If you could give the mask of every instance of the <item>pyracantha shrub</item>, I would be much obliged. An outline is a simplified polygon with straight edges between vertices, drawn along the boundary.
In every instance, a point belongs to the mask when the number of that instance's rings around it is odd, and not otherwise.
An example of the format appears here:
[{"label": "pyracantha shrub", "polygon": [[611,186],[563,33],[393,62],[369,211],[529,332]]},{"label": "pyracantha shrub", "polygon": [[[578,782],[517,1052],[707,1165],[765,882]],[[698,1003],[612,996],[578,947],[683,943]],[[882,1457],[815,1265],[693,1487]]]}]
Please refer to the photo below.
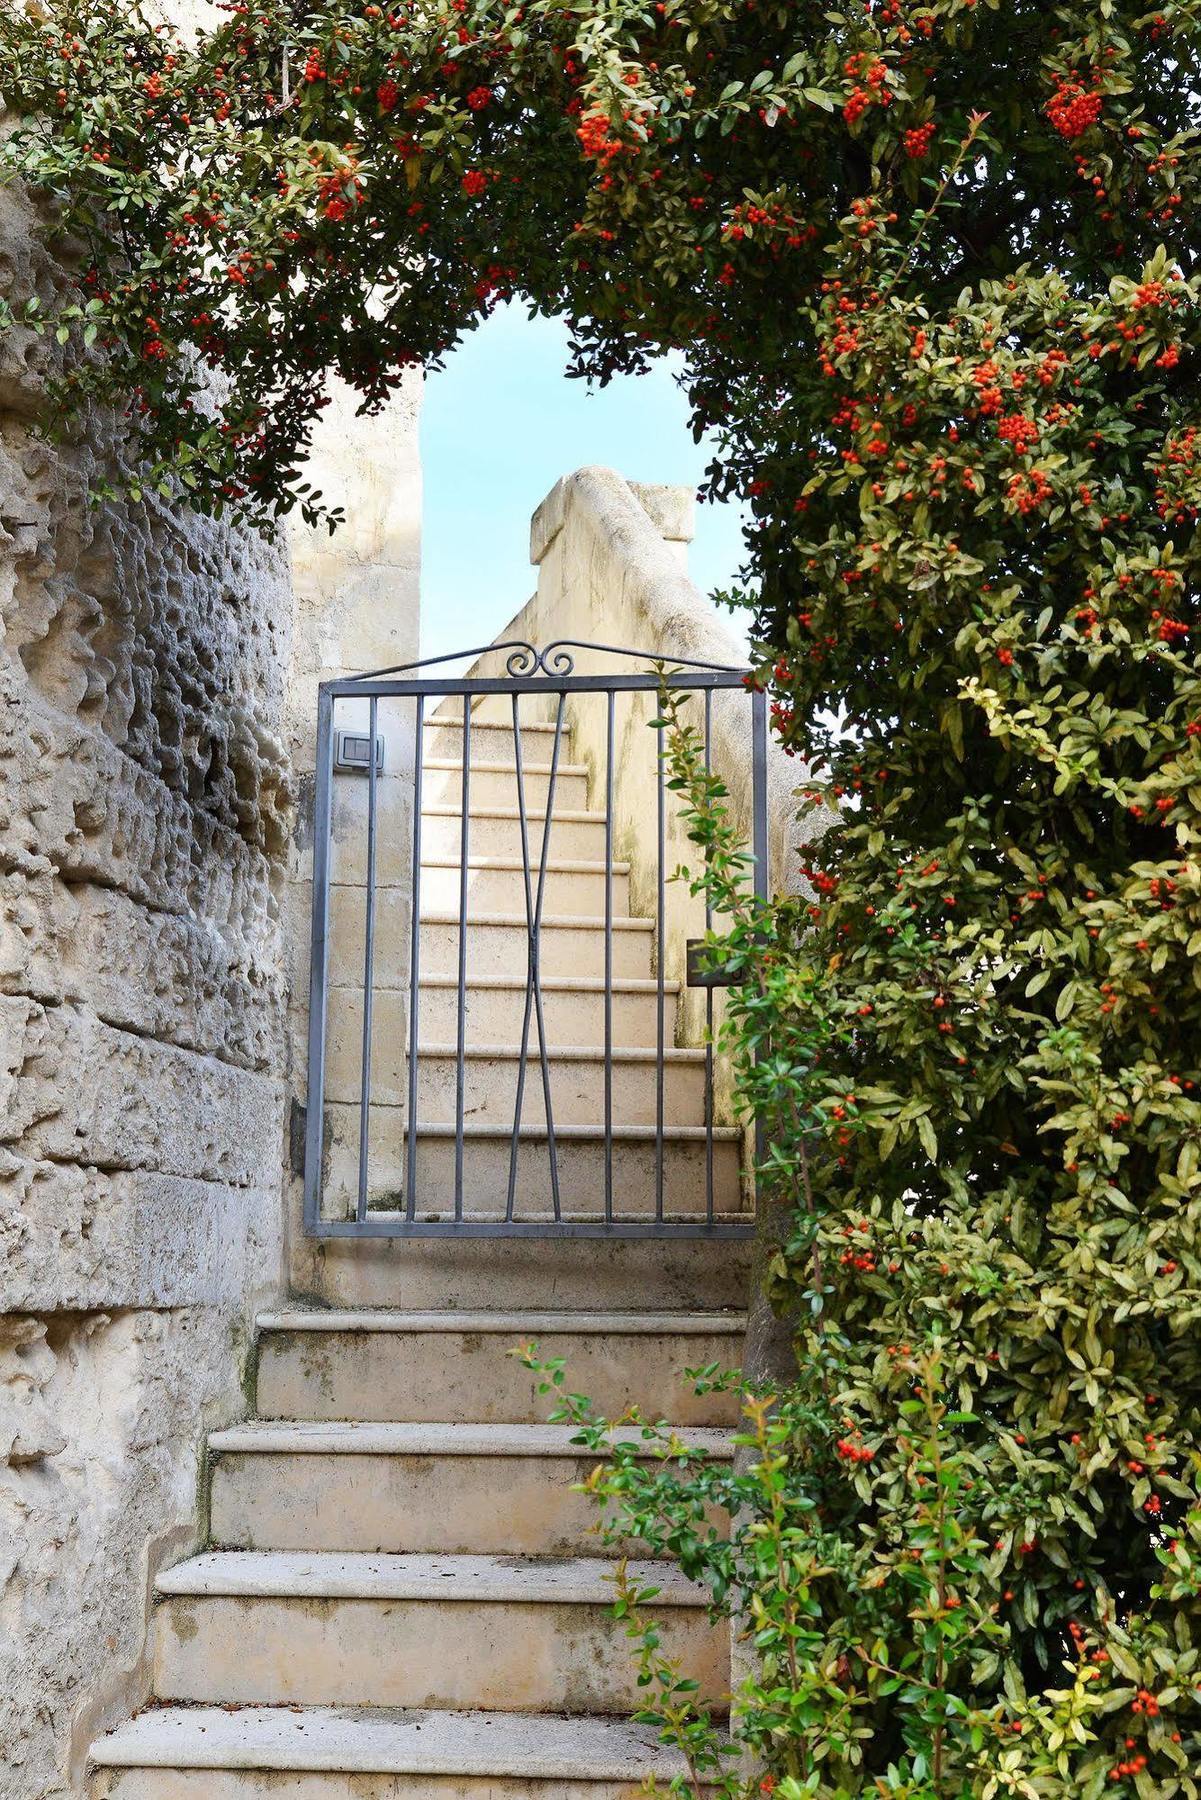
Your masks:
[{"label": "pyracantha shrub", "polygon": [[[762,411],[762,434],[741,449],[767,464],[766,441],[813,443],[830,415],[803,300],[839,274],[866,293],[904,268],[907,287],[939,307],[982,274],[1006,274],[1024,260],[1094,279],[1102,269],[1133,273],[1196,212],[1197,0],[1149,11],[1108,0],[1048,7],[1043,0],[885,0],[836,10],[810,0],[410,0],[392,5],[331,0],[224,0],[212,31],[175,31],[137,4],[55,0],[0,16],[0,93],[20,118],[2,160],[60,199],[80,261],[76,294],[32,297],[64,329],[77,322],[98,353],[76,361],[57,400],[86,392],[128,403],[151,481],[184,485],[198,504],[267,513],[298,502],[318,510],[300,465],[331,368],[374,406],[414,362],[435,360],[502,297],[519,294],[574,321],[580,368],[603,379],[670,346],[684,349],[698,425],[721,422],[739,398]],[[781,469],[752,469],[732,445],[713,481],[740,485],[780,527],[791,521]]]},{"label": "pyracantha shrub", "polygon": [[[14,334],[48,322],[82,344],[53,397],[125,401],[153,483],[256,516],[323,504],[303,487],[302,454],[331,368],[376,405],[413,360],[436,360],[502,296],[571,317],[578,370],[602,379],[680,347],[697,424],[721,433],[709,490],[743,494],[751,508],[745,599],[755,610],[774,721],[810,801],[840,808],[810,857],[808,914],[746,919],[723,845],[721,809],[676,720],[669,743],[698,838],[697,879],[716,883],[751,975],[733,1012],[746,1101],[770,1126],[765,1188],[788,1219],[770,1283],[797,1318],[797,1368],[770,1432],[756,1413],[734,1548],[713,1543],[696,1508],[723,1476],[690,1463],[636,1503],[641,1537],[675,1548],[753,1623],[738,1730],[762,1766],[750,1780],[793,1799],[1196,1796],[1201,1755],[1201,1253],[1199,1211],[1201,700],[1197,675],[1200,340],[1197,276],[1201,7],[1193,0],[1149,10],[1112,0],[890,0],[839,8],[755,0],[441,0],[394,6],[238,4],[217,31],[187,40],[126,10],[84,0],[0,21],[0,87],[24,115],[3,150],[9,167],[54,194],[81,260],[74,294],[8,298]],[[676,1736],[708,1728],[664,1687]],[[618,1458],[608,1479],[630,1494],[640,1477]]]}]

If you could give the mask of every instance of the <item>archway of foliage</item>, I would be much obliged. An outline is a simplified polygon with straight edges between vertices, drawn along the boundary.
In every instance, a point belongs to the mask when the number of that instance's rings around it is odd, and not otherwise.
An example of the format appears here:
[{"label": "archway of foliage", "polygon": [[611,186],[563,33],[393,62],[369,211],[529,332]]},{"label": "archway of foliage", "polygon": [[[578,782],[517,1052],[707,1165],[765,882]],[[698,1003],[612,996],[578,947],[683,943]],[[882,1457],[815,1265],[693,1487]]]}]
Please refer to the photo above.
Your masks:
[{"label": "archway of foliage", "polygon": [[[750,975],[738,1007],[747,1094],[770,1125],[769,1187],[794,1210],[771,1282],[799,1314],[797,1375],[752,1485],[738,1555],[723,1562],[691,1508],[712,1469],[639,1498],[644,1524],[753,1613],[753,1668],[740,1731],[786,1799],[1198,1793],[1201,1756],[1201,1271],[1199,1158],[1201,694],[1197,673],[1199,369],[1197,245],[1201,4],[1185,0],[1148,11],[1120,0],[856,0],[841,10],[800,0],[422,0],[391,6],[236,4],[211,34],[184,40],[105,0],[48,8],[0,23],[0,88],[28,119],[6,143],[7,164],[56,194],[82,255],[78,293],[41,300],[53,326],[96,347],[68,364],[55,398],[126,399],[152,481],[257,517],[302,502],[305,441],[331,367],[377,402],[409,362],[442,354],[500,296],[520,294],[575,321],[579,367],[601,377],[681,346],[697,421],[724,434],[711,486],[751,498],[747,580],[780,736],[805,756],[812,796],[845,803],[814,855],[811,905],[734,920]],[[730,873],[721,812],[677,731],[675,761],[719,887]],[[688,1693],[668,1695],[676,1735],[708,1751]],[[39,322],[13,295],[11,331]]]}]

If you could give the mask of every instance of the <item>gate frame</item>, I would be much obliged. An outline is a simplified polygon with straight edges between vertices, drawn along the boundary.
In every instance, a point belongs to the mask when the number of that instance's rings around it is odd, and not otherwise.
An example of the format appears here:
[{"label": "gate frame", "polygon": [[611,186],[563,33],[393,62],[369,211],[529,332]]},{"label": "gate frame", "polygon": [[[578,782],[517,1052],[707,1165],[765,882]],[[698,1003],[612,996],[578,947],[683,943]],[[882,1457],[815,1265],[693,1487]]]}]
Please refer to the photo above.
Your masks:
[{"label": "gate frame", "polygon": [[[613,701],[618,692],[658,691],[663,684],[706,695],[706,725],[713,692],[743,689],[750,701],[753,887],[756,898],[767,898],[767,695],[747,681],[751,669],[566,638],[539,649],[521,640],[510,640],[320,683],[318,692],[314,811],[303,1218],[304,1234],[319,1239],[390,1238],[409,1239],[582,1238],[605,1239],[746,1239],[755,1235],[754,1211],[740,1223],[613,1218],[611,1168],[606,1177],[606,1218],[588,1221],[558,1218],[557,1151],[549,1106],[547,1128],[556,1216],[552,1219],[464,1219],[461,1214],[463,1039],[459,1030],[459,1103],[455,1144],[458,1167],[456,1217],[421,1220],[415,1212],[416,1024],[418,1016],[421,814],[425,701],[453,696],[464,697],[462,818],[467,819],[470,770],[470,699],[491,695],[513,695],[515,725],[519,697],[534,694],[558,699],[556,735],[540,858],[546,864],[564,708],[572,694],[608,693],[606,887],[612,893]],[[358,1196],[354,1217],[334,1219],[322,1216],[332,814],[335,704],[348,697],[368,700],[368,742],[376,745],[379,699],[410,698],[416,702],[409,985],[408,1107],[405,1125],[406,1177],[402,1211],[371,1211],[366,1204],[371,1065],[378,759],[372,753],[367,765],[368,813]],[[507,652],[505,677],[416,677],[415,670]],[[576,676],[573,650],[638,659],[656,672]],[[540,924],[541,892],[536,913],[530,911],[530,866],[519,735],[515,747],[527,896],[526,926],[533,952]],[[460,835],[459,1008],[464,1006],[468,840],[465,828]],[[659,1104],[656,1149],[662,1159],[663,1061],[657,1061]],[[608,1106],[612,1043],[606,1042],[606,1143],[611,1150],[611,1112]],[[663,778],[659,778],[659,886],[663,889]],[[536,974],[527,975],[527,1031],[531,994],[541,1003]],[[525,1054],[519,1066],[515,1129],[519,1126]],[[662,962],[663,912],[655,939]],[[761,1127],[755,1125],[756,1155],[762,1155]],[[539,1054],[545,1072],[546,1047],[540,1029]],[[662,1010],[664,973],[658,971],[659,1003]],[[605,993],[611,998],[611,969],[606,968]],[[706,1098],[712,1102],[711,1063]]]}]

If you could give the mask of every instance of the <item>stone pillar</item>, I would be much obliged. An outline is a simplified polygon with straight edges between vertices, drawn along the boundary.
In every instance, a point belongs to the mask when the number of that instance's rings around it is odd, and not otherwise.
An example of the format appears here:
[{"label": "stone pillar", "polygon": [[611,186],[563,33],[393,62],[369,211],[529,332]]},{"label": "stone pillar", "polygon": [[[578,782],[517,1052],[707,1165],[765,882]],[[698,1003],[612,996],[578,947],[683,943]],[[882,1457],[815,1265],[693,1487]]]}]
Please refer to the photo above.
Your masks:
[{"label": "stone pillar", "polygon": [[[289,923],[292,1079],[294,1103],[293,1268],[302,1291],[312,1284],[313,1249],[300,1235],[300,1111],[305,1095],[317,683],[416,660],[418,651],[421,480],[417,436],[421,383],[415,374],[381,416],[356,419],[353,394],[337,387],[315,444],[311,479],[347,516],[336,532],[293,528],[292,561],[296,607],[293,666],[289,689],[289,739],[299,795],[289,881]],[[377,790],[377,905],[372,1072],[372,1190],[376,1196],[394,1191],[399,1180],[411,886],[413,703],[382,700],[376,727],[386,744]],[[361,1052],[368,781],[364,773],[334,777],[329,1025],[327,1043],[327,1147],[331,1201],[351,1195],[355,1180]],[[336,727],[367,732],[367,702],[346,700],[336,708]]]}]

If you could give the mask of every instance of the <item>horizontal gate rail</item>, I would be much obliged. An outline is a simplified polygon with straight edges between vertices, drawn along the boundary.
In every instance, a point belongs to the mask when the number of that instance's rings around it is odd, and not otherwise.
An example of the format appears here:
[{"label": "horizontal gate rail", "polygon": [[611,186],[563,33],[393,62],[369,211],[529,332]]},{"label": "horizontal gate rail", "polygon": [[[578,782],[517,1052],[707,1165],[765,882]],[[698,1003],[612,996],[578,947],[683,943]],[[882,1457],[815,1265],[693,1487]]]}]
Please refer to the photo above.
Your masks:
[{"label": "horizontal gate rail", "polygon": [[[672,817],[661,736],[651,728],[661,682],[698,698],[706,768],[714,755],[714,704],[745,706],[753,881],[762,896],[767,883],[767,699],[740,668],[565,640],[542,649],[514,641],[321,684],[318,694],[304,1188],[304,1229],[319,1238],[743,1238],[753,1231],[746,1133],[718,1120],[714,985],[697,1004],[695,1050],[677,1049],[672,1007],[684,990],[665,973],[669,952],[679,961],[681,925],[667,861]],[[619,919],[614,899],[616,821],[622,804],[638,824],[627,885],[637,876],[644,912]],[[545,972],[548,935],[572,932],[583,948],[591,931],[601,932],[602,976]],[[344,1011],[357,999],[358,1025],[338,1038],[339,1070],[357,1042],[357,1097],[330,1097],[332,995]],[[547,1003],[600,993],[596,1041],[548,1031]],[[548,907],[549,884],[562,875],[603,878],[603,916]],[[471,1000],[491,989],[517,995],[500,1044],[490,1044],[471,1023]],[[603,823],[603,864],[554,854],[555,828]],[[495,974],[472,967],[473,923],[503,951],[515,932],[525,966]],[[669,1117],[668,1071],[680,1068],[679,1094],[694,1103],[689,1070],[700,1069],[701,1115],[682,1124]],[[584,1124],[563,1122],[556,1070],[580,1064],[575,1105],[597,1107]],[[422,1009],[437,992],[453,993],[451,1037],[423,1034]],[[498,1090],[514,1063],[512,1117],[470,1118],[485,1093]],[[473,754],[473,732],[512,733],[512,766]],[[505,855],[472,854],[486,821],[517,827]],[[504,676],[427,674],[439,665],[504,656]],[[473,905],[472,874],[476,872],[514,900],[506,913]],[[650,939],[654,977],[618,974],[618,939],[629,956]],[[423,871],[444,874],[451,907],[423,915]],[[566,745],[586,718],[593,723],[593,757],[574,767]],[[642,665],[599,674],[576,673],[576,651]],[[654,1000],[648,1042],[630,1040],[630,1016],[645,994]],[[412,773],[392,773],[388,747],[412,736]],[[362,881],[340,880],[339,857],[362,845]],[[549,760],[528,758],[522,739],[532,728],[551,739]],[[557,796],[585,772],[586,807],[558,807]],[[334,763],[343,737],[362,737],[368,746],[360,761]],[[455,750],[427,757],[426,735],[432,727],[451,735]],[[404,1077],[373,1083],[374,1058],[381,1049]],[[512,780],[514,801],[490,805],[485,783]],[[622,1091],[645,1123],[623,1119],[614,1069],[626,1070]],[[648,745],[646,776],[617,766]],[[628,996],[627,1012],[618,1047],[614,1000]],[[361,838],[346,839],[343,822],[358,807]],[[438,1068],[453,1061],[453,1082],[437,1090]],[[389,913],[380,913],[381,867],[389,883]],[[397,895],[408,908],[407,927],[395,931]],[[637,1080],[644,1062],[655,1083],[653,1095]],[[528,1201],[532,1174],[545,1198]],[[342,939],[362,942],[354,963]],[[355,732],[336,729],[348,708]],[[714,926],[707,899],[702,929]],[[441,827],[431,854],[426,834]],[[598,1091],[586,1072],[599,1065]]]}]

